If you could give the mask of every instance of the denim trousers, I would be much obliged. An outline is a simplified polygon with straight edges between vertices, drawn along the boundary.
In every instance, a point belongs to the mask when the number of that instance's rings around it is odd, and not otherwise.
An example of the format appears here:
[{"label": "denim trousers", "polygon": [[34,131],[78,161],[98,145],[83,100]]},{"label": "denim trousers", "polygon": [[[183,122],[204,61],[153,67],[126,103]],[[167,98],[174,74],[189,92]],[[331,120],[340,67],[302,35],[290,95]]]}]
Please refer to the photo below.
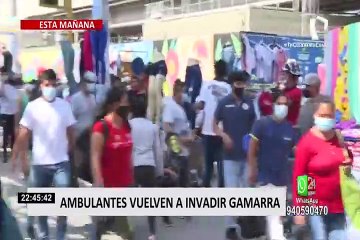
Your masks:
[{"label": "denim trousers", "polygon": [[203,186],[206,187],[210,187],[211,183],[211,179],[213,175],[213,171],[214,163],[215,161],[217,163],[218,183],[218,187],[224,187],[224,176],[223,172],[222,153],[222,141],[220,137],[216,136],[207,135],[203,135],[204,153],[204,161],[205,159],[204,169]]},{"label": "denim trousers", "polygon": [[[32,165],[29,178],[29,187],[52,187],[52,185],[55,187],[70,187],[71,171],[71,167],[70,162],[67,161],[52,165]],[[46,240],[50,239],[49,233],[48,218],[47,216],[38,217],[39,223],[39,239]],[[56,240],[64,240],[66,235],[67,221],[67,216],[59,216],[57,219],[57,225]]]},{"label": "denim trousers", "polygon": [[[238,160],[237,161],[233,160],[226,160],[226,158],[223,162],[224,172],[224,184],[226,188],[234,188],[247,187],[248,185],[247,175],[247,170],[248,168],[246,159]],[[225,222],[227,227],[233,227],[237,228],[238,226],[234,217],[230,216],[231,217],[225,217]]]},{"label": "denim trousers", "polygon": [[346,218],[344,213],[332,214],[331,213],[325,216],[313,216],[309,217],[309,223],[311,228],[312,236],[312,240],[347,240],[346,225]]}]

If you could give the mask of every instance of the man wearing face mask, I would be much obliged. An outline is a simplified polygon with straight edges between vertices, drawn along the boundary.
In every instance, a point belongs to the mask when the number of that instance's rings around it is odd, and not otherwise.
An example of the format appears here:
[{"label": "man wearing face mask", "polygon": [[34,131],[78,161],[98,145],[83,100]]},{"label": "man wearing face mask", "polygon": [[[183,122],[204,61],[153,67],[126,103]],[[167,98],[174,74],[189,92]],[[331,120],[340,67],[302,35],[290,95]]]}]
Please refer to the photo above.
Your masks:
[{"label": "man wearing face mask", "polygon": [[[279,95],[274,98],[274,108],[273,115],[264,117],[256,121],[250,135],[251,136],[248,153],[249,171],[249,185],[258,185],[261,187],[272,187],[276,186],[281,187],[287,186],[291,179],[289,177],[287,165],[289,156],[295,143],[295,133],[291,125],[286,119],[288,111],[288,98],[284,95]],[[267,216],[268,229],[267,227],[269,239],[285,240],[283,225],[280,218],[275,216]]]},{"label": "man wearing face mask", "polygon": [[[216,135],[221,137],[224,147],[223,159],[224,179],[224,183],[225,187],[235,188],[236,187],[247,187],[246,170],[247,167],[246,154],[242,147],[244,136],[250,133],[253,124],[256,118],[253,101],[244,95],[244,90],[250,78],[249,74],[244,71],[241,72],[234,72],[229,75],[228,79],[231,84],[233,89],[232,93],[219,101],[214,116],[213,129]],[[234,217],[227,217],[227,222],[226,239],[238,239],[236,230],[237,226]],[[221,122],[222,127],[218,126]]]},{"label": "man wearing face mask", "polygon": [[[32,101],[27,105],[19,124],[20,128],[14,147],[12,157],[12,163],[16,164],[19,157],[29,150],[27,148],[31,134],[32,136],[32,157],[29,181],[29,187],[70,187],[71,181],[71,167],[69,154],[73,149],[74,144],[73,127],[76,122],[72,112],[70,104],[64,100],[56,97],[56,90],[57,80],[55,72],[50,68],[42,73],[39,79],[41,81],[40,85],[42,96]],[[66,231],[67,221],[65,216],[59,216],[57,222],[57,230],[56,237],[49,237],[49,228],[46,216],[38,217],[39,223],[39,238],[47,240],[50,239],[56,239],[61,240],[65,239]],[[24,170],[27,165],[26,159],[20,159]]]},{"label": "man wearing face mask", "polygon": [[303,96],[308,99],[302,107],[301,106],[298,124],[300,128],[301,132],[301,135],[305,134],[314,124],[314,117],[313,117],[315,110],[315,106],[318,102],[323,101],[329,101],[332,99],[328,96],[320,94],[320,91],[321,81],[317,74],[315,73],[310,73],[305,76],[304,82],[305,88],[303,91]]},{"label": "man wearing face mask", "polygon": [[85,180],[90,180],[90,175],[84,177],[84,174],[91,174],[87,171],[83,172],[80,170],[89,169],[90,160],[89,159],[89,146],[84,144],[89,142],[90,136],[91,128],[93,124],[96,112],[96,103],[94,94],[95,88],[96,75],[91,72],[86,72],[84,76],[79,85],[80,91],[73,95],[71,101],[72,110],[74,115],[77,122],[75,126],[74,125],[75,131],[76,145],[75,158],[77,163],[80,164],[79,173],[81,178]]}]

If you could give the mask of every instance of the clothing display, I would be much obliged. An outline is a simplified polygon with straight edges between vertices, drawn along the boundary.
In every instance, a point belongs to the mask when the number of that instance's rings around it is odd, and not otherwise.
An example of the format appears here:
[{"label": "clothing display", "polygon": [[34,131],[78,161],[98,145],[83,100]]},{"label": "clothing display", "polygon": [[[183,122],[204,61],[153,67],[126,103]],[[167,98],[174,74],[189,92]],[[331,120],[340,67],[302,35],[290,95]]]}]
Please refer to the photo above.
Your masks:
[{"label": "clothing display", "polygon": [[200,62],[192,62],[192,63],[188,65],[186,69],[185,82],[185,93],[189,96],[191,100],[189,102],[194,103],[196,98],[199,96],[202,83],[202,76],[201,69],[199,63]]},{"label": "clothing display", "polygon": [[243,55],[241,59],[242,61],[242,69],[249,73],[252,73],[253,69],[255,69],[256,63],[255,53],[253,48],[250,45],[250,43],[248,39],[244,34],[241,38],[242,38],[243,48]]},{"label": "clothing display", "polygon": [[90,35],[91,39],[91,47],[95,62],[95,69],[96,75],[100,78],[100,82],[101,84],[105,84],[106,74],[106,67],[105,54],[108,38],[108,32],[106,27],[104,27],[100,30],[94,31],[92,31]]},{"label": "clothing display", "polygon": [[73,75],[75,56],[75,52],[71,42],[69,41],[61,41],[60,44],[61,49],[63,57],[65,74],[67,79],[67,83],[69,87],[71,95],[77,91],[77,84],[75,80],[74,73]]},{"label": "clothing display", "polygon": [[255,50],[256,68],[256,74],[257,78],[261,80],[262,79],[264,83],[272,83],[273,81],[273,69],[275,57],[273,51],[267,45],[263,44],[258,44],[255,46]]},{"label": "clothing display", "polygon": [[89,71],[93,72],[94,71],[93,60],[92,44],[91,39],[91,32],[89,31],[85,31],[84,34],[84,39],[82,43],[81,56],[81,61],[83,64],[84,72]]},{"label": "clothing display", "polygon": [[226,62],[227,66],[227,71],[228,73],[234,70],[233,67],[234,67],[235,59],[235,50],[232,44],[231,43],[227,43],[223,48],[222,55],[222,60]]},{"label": "clothing display", "polygon": [[149,65],[146,71],[150,74],[149,78],[148,91],[148,118],[155,123],[160,123],[161,116],[162,98],[162,91],[163,83],[165,82],[167,73],[167,66],[163,55],[156,50],[154,53],[154,64]]},{"label": "clothing display", "polygon": [[273,75],[273,81],[276,82],[280,80],[280,75],[281,71],[284,67],[288,59],[287,54],[285,50],[279,47],[275,47],[273,50],[274,56],[274,63],[273,68],[274,66]]}]

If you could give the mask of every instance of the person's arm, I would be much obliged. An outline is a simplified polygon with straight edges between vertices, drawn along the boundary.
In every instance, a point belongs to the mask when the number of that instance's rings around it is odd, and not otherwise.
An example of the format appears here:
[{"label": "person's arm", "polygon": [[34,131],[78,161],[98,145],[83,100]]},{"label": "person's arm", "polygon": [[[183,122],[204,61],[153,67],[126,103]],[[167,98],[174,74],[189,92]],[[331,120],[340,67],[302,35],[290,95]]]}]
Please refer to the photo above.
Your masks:
[{"label": "person's arm", "polygon": [[27,154],[28,149],[28,145],[30,138],[31,133],[34,125],[33,117],[33,113],[31,105],[29,104],[26,108],[23,115],[21,120],[20,121],[20,128],[17,134],[17,135],[12,152],[12,155],[11,160],[14,166],[18,165],[17,164],[18,158],[21,158],[22,164],[23,166],[27,165],[26,158],[22,157]]},{"label": "person's arm", "polygon": [[16,132],[17,132],[19,125],[21,117],[23,105],[22,96],[19,96],[17,100],[17,110],[15,116],[15,126]]},{"label": "person's arm", "polygon": [[224,104],[220,100],[219,104],[218,104],[214,114],[213,126],[213,130],[215,134],[221,137],[228,135],[219,127],[219,123],[223,121]]},{"label": "person's arm", "polygon": [[164,161],[161,147],[160,140],[160,134],[159,129],[155,124],[154,126],[154,138],[153,149],[155,162],[156,168],[156,176],[162,176],[164,172]]},{"label": "person's arm", "polygon": [[163,126],[164,131],[168,134],[168,133],[172,133],[174,132],[171,125],[173,124],[174,120],[172,113],[171,108],[168,104],[165,104],[164,107],[162,116]]},{"label": "person's arm", "polygon": [[66,131],[67,131],[68,149],[69,153],[72,153],[75,147],[75,139],[74,126],[76,122],[75,118],[72,112],[70,104],[67,103],[67,112],[66,117],[67,115],[67,120],[66,125],[67,123],[67,127]]},{"label": "person's arm", "polygon": [[248,161],[250,173],[251,173],[249,177],[249,182],[253,184],[256,183],[257,178],[256,173],[258,169],[257,155],[258,153],[260,143],[262,136],[261,120],[257,120],[254,124],[253,128],[250,134],[250,139],[248,153]]},{"label": "person's arm", "polygon": [[[299,176],[303,176],[307,174],[307,169],[308,163],[311,158],[311,156],[308,145],[312,143],[308,143],[308,138],[305,136],[306,137],[302,138],[297,147],[295,153],[295,157],[293,169],[292,191],[293,205],[296,206],[300,206],[303,204],[302,203],[298,201],[300,196],[298,194],[298,190],[301,189],[300,182],[298,184],[298,180],[297,180]],[[295,216],[294,221],[296,225],[304,225],[306,220],[304,216]]]},{"label": "person's arm", "polygon": [[203,83],[201,87],[199,95],[196,99],[195,108],[197,110],[203,110],[205,106],[205,101],[206,89],[207,87],[205,83]]},{"label": "person's arm", "polygon": [[91,138],[91,166],[92,174],[95,186],[99,187],[103,186],[103,178],[101,168],[102,170],[101,161],[105,141],[103,133],[103,128],[102,124],[99,122],[95,124]]}]

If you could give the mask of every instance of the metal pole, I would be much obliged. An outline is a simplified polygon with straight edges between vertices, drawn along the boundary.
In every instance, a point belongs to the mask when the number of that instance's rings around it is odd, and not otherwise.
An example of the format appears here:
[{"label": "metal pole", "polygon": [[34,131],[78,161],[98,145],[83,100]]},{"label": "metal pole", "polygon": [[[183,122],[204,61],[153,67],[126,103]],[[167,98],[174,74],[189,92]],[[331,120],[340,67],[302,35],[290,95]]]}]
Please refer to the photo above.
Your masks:
[{"label": "metal pole", "polygon": [[[72,20],[73,18],[73,17],[72,0],[64,0],[64,8],[67,14],[67,19]],[[72,32],[70,30],[68,33],[68,38],[71,43],[75,42],[74,41],[74,36]]]}]

